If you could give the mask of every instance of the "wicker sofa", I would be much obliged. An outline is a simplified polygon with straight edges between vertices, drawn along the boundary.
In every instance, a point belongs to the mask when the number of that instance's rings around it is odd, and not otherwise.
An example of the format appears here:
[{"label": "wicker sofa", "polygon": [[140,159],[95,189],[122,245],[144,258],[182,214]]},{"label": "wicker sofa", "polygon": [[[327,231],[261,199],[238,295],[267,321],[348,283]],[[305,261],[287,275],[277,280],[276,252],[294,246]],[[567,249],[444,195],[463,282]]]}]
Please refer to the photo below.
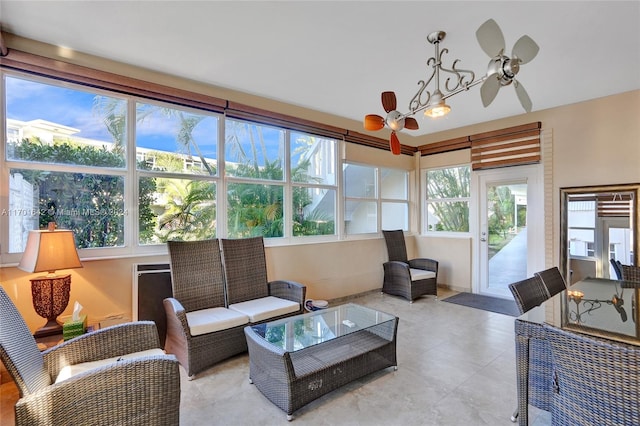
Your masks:
[{"label": "wicker sofa", "polygon": [[175,355],[187,372],[188,377],[192,379],[200,372],[223,360],[248,350],[243,328],[248,325],[302,313],[306,289],[304,285],[290,281],[276,281],[269,284],[266,280],[266,263],[261,238],[244,240],[230,240],[238,243],[222,244],[227,250],[223,264],[219,239],[185,242],[169,241],[168,246],[170,254],[173,296],[163,301],[167,322],[165,350]]},{"label": "wicker sofa", "polygon": [[254,237],[241,239],[221,239],[227,294],[227,302],[229,308],[243,313],[249,317],[250,322],[254,324],[303,313],[306,293],[306,287],[298,282],[285,280],[268,281],[263,237]]}]

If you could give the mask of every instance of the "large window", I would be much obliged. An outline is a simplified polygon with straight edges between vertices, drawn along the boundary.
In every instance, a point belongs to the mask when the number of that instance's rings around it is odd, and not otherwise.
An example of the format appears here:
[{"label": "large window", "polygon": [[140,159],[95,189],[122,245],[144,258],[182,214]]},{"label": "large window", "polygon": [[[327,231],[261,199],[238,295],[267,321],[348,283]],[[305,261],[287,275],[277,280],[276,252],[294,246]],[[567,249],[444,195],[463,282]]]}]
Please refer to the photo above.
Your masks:
[{"label": "large window", "polygon": [[427,170],[425,174],[426,200],[424,219],[425,232],[469,232],[470,175],[470,166],[454,167]]},{"label": "large window", "polygon": [[138,211],[138,240],[141,245],[163,243],[170,239],[189,240],[198,240],[216,237],[216,208],[218,127],[219,117],[214,114],[178,108],[161,103],[135,102],[135,143]]},{"label": "large window", "polygon": [[[336,197],[336,141],[311,135],[238,120],[226,119],[225,170],[228,177],[227,198],[227,232],[230,238],[238,238],[259,235],[267,237],[282,237],[286,235],[297,237],[320,235],[335,235]],[[285,228],[291,226],[290,232]]]},{"label": "large window", "polygon": [[[8,189],[8,206],[3,209],[3,216],[8,217],[8,253],[22,252],[30,229],[45,228],[48,222],[55,221],[62,228],[71,229],[75,232],[78,248],[121,247],[125,241],[125,221],[129,211],[125,201],[127,104],[124,99],[114,96],[106,96],[68,85],[53,85],[38,81],[8,76],[4,79],[4,85],[7,137],[5,145],[5,156],[9,183],[3,183],[3,193]],[[122,121],[109,126],[108,119],[97,112],[96,101],[99,97],[120,115]]]},{"label": "large window", "polygon": [[376,233],[383,229],[389,230],[396,229],[408,230],[408,173],[403,170],[390,169],[350,163],[346,163],[343,168],[345,203],[345,232],[350,235],[372,233]]},{"label": "large window", "polygon": [[6,114],[6,134],[3,159],[2,190],[10,196],[1,203],[0,224],[8,252],[18,254],[23,251],[29,230],[46,227],[48,222],[55,221],[59,228],[73,229],[79,249],[94,249],[94,256],[154,252],[153,247],[172,239],[191,240],[219,237],[240,238],[250,236],[301,238],[336,235],[337,199],[337,140],[302,132],[225,117],[218,113],[94,89],[85,86],[10,72],[2,74],[2,91]]}]

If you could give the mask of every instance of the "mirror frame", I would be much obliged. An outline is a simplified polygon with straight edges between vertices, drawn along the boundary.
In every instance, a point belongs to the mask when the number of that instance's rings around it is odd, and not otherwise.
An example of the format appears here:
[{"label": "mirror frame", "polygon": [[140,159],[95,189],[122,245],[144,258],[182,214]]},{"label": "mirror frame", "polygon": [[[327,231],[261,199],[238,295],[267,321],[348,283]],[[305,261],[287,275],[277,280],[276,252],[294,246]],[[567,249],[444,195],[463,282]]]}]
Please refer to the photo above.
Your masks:
[{"label": "mirror frame", "polygon": [[559,252],[560,256],[559,263],[559,268],[564,277],[566,282],[570,284],[568,241],[568,208],[567,210],[569,196],[585,193],[614,192],[629,192],[633,193],[633,211],[630,220],[633,231],[633,242],[634,264],[639,266],[638,251],[640,233],[638,227],[640,220],[640,203],[638,197],[640,193],[640,182],[633,184],[621,184],[590,186],[572,187],[560,188],[560,241]]}]

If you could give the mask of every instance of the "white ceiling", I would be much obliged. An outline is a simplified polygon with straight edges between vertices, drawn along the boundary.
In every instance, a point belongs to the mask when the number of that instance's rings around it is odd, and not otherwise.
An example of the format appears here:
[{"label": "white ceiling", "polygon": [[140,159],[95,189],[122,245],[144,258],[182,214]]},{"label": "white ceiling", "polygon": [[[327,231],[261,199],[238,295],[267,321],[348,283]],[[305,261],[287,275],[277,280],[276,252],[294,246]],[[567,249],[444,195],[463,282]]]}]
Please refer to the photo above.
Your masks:
[{"label": "white ceiling", "polygon": [[[384,115],[379,94],[386,90],[396,91],[400,112],[407,112],[409,103],[418,89],[418,81],[429,77],[425,61],[435,53],[425,36],[439,29],[448,33],[440,47],[449,49],[443,64],[449,67],[454,59],[460,59],[459,68],[473,70],[478,78],[485,74],[489,58],[481,49],[475,37],[476,28],[492,17],[503,30],[508,55],[520,35],[527,34],[539,44],[540,52],[533,61],[523,66],[517,77],[529,94],[535,111],[623,92],[640,89],[640,1],[588,1],[511,1],[507,2],[463,1],[232,1],[0,1],[0,23],[6,32],[91,54],[360,121],[368,113]],[[437,121],[418,116],[420,131],[402,131],[402,144],[415,145],[420,143],[405,135],[422,135],[524,113],[512,87],[504,87],[489,108],[481,105],[479,86],[448,99],[453,112]]]}]

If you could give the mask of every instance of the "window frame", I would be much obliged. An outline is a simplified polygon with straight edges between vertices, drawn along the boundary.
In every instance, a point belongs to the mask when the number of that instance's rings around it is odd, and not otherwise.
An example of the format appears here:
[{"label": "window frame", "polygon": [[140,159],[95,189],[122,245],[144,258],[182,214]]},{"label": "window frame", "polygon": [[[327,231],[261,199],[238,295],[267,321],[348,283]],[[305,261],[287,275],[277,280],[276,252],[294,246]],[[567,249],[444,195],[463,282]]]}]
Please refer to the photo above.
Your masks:
[{"label": "window frame", "polygon": [[[406,228],[402,231],[409,232],[411,227],[410,192],[410,172],[405,169],[376,165],[353,161],[347,161],[343,161],[341,175],[343,180],[342,185],[342,189],[343,211],[345,211],[348,201],[359,201],[375,203],[376,207],[376,231],[371,232],[351,233],[347,233],[345,218],[342,218],[342,228],[346,239],[366,238],[377,237],[382,233],[382,208],[383,204],[402,204],[406,205]],[[360,167],[370,168],[374,169],[374,182],[375,190],[373,196],[348,196],[346,188],[347,182],[345,174],[345,166],[352,165]],[[382,169],[397,171],[404,173],[406,177],[405,182],[405,199],[397,198],[382,198]]]},{"label": "window frame", "polygon": [[[472,182],[472,177],[473,171],[470,163],[464,163],[437,167],[425,168],[421,170],[421,181],[423,190],[421,191],[420,198],[421,209],[422,215],[421,234],[427,236],[450,237],[458,238],[470,236],[472,231],[472,214],[473,198],[471,190]],[[468,197],[462,197],[440,198],[430,199],[428,196],[428,175],[430,171],[462,168],[463,166],[469,169],[469,180]],[[437,231],[428,229],[429,225],[428,219],[429,211],[429,203],[434,202],[466,202],[468,207],[467,220],[469,231]]]},{"label": "window frame", "polygon": [[[265,238],[266,245],[292,244],[340,240],[343,236],[341,230],[342,217],[341,192],[342,170],[338,170],[338,156],[344,140],[306,130],[285,128],[279,125],[246,119],[230,118],[258,125],[266,125],[285,132],[284,160],[284,181],[254,180],[233,176],[225,176],[225,114],[211,109],[205,109],[158,99],[91,86],[81,82],[63,80],[52,75],[37,75],[27,72],[0,68],[0,89],[1,101],[0,110],[2,138],[0,144],[2,151],[0,181],[4,188],[9,186],[9,169],[27,169],[82,173],[97,173],[124,177],[124,209],[129,213],[124,217],[123,246],[80,249],[80,255],[84,260],[166,254],[166,245],[161,243],[153,244],[141,244],[137,199],[139,188],[139,179],[143,177],[157,178],[198,180],[212,182],[216,185],[217,204],[216,219],[216,237],[221,238],[227,235],[227,213],[226,196],[228,183],[234,182],[279,185],[283,187],[283,199],[284,237]],[[113,168],[32,162],[6,159],[7,128],[5,96],[5,77],[14,77],[43,84],[83,91],[99,96],[117,97],[126,101],[127,113],[125,168],[120,169]],[[136,121],[136,103],[152,104],[194,113],[214,116],[218,119],[217,162],[217,172],[215,176],[147,170],[139,170],[137,166]],[[308,182],[292,182],[290,162],[291,158],[291,133],[320,137],[334,144],[330,161],[335,169],[334,184]],[[335,194],[334,221],[334,235],[293,235],[293,208],[292,204],[294,187],[330,190]],[[4,250],[9,251],[9,217],[0,217],[0,229],[3,235],[0,244]],[[18,263],[22,253],[3,253],[3,264]],[[8,209],[8,197],[0,201],[0,211]]]}]

